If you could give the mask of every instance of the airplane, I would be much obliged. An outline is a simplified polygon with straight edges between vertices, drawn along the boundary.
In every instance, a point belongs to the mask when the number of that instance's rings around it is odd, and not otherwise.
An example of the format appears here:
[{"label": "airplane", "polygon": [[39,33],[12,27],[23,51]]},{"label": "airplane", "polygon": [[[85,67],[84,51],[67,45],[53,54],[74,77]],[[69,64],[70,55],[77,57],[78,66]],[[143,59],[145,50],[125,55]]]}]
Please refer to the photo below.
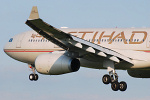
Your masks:
[{"label": "airplane", "polygon": [[80,68],[80,66],[88,68],[99,69],[105,69],[109,72],[102,77],[102,81],[105,85],[110,84],[113,91],[126,91],[127,87],[127,83],[124,81],[119,82],[118,77],[116,70],[127,70],[128,74],[133,77],[138,78],[150,78],[150,28],[89,28],[85,29],[77,28],[61,28],[59,29],[52,26],[43,21],[39,16],[37,6],[33,6],[29,17],[26,23],[29,27],[33,29],[32,31],[29,31],[16,35],[9,40],[4,47],[4,52],[9,56],[14,59],[28,64],[29,68],[32,68],[32,73],[28,76],[31,81],[38,81],[38,74],[36,74],[36,71],[41,74],[48,75],[60,75],[73,72],[77,72]]}]

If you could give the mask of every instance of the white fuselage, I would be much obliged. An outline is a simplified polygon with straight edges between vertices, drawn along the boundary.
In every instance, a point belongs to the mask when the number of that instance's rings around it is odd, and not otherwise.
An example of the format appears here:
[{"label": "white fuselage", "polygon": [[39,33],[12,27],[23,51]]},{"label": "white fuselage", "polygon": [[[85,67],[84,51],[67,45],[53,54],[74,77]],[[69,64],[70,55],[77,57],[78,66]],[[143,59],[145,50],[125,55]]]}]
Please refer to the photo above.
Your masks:
[{"label": "white fuselage", "polygon": [[[138,28],[133,28],[123,29],[116,28],[112,29],[60,29],[63,31],[67,33],[69,33],[73,35],[101,46],[112,49],[122,54],[123,55],[133,59],[134,65],[135,66],[126,67],[126,65],[120,65],[123,67],[116,66],[117,69],[121,69],[138,68],[145,68],[150,69],[150,33],[149,35],[150,29],[148,28],[144,28],[136,29]],[[29,31],[17,35],[10,39],[8,43],[5,45],[4,50],[9,56],[17,60],[30,64],[34,64],[36,57],[41,54],[46,53],[59,51],[60,52],[64,50],[46,39],[44,38],[34,31]],[[103,68],[101,63],[97,61],[97,62],[88,61],[84,59],[80,59],[81,63],[81,66],[93,68],[99,68],[97,69]]]}]

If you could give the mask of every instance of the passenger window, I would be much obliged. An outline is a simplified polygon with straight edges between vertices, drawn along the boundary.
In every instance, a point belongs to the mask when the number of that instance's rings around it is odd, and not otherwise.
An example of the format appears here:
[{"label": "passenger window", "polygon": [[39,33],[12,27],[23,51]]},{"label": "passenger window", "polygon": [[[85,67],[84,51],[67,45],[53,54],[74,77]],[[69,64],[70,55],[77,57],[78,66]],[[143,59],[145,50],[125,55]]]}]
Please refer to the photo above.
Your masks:
[{"label": "passenger window", "polygon": [[107,42],[109,42],[109,39],[107,39]]},{"label": "passenger window", "polygon": [[136,42],[136,39],[133,41]]}]

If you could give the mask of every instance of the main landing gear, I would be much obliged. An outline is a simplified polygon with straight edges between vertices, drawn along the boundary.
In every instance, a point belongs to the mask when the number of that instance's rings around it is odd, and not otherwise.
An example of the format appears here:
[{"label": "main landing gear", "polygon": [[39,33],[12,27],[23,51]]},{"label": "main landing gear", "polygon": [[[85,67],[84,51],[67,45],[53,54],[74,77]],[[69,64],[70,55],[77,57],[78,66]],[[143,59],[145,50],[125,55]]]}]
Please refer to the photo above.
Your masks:
[{"label": "main landing gear", "polygon": [[37,81],[38,80],[38,76],[35,72],[36,69],[35,68],[33,65],[29,65],[29,69],[30,67],[33,73],[29,75],[29,80],[33,81]]},{"label": "main landing gear", "polygon": [[118,81],[118,77],[117,73],[112,74],[114,73],[111,72],[113,71],[109,72],[109,75],[107,74],[103,76],[102,80],[104,84],[108,84],[111,83],[111,87],[113,91],[119,91],[117,90],[124,91],[127,89],[127,85],[126,82],[123,81],[119,82]]},{"label": "main landing gear", "polygon": [[109,73],[109,75],[107,74],[103,76],[102,80],[104,84],[110,84],[111,82],[111,87],[113,91],[119,91],[117,90],[124,91],[127,89],[127,85],[126,82],[123,81],[119,82],[118,81],[118,76],[116,72],[115,71],[114,66],[114,62],[110,60],[105,60],[103,64],[103,66],[105,69],[106,67]]}]

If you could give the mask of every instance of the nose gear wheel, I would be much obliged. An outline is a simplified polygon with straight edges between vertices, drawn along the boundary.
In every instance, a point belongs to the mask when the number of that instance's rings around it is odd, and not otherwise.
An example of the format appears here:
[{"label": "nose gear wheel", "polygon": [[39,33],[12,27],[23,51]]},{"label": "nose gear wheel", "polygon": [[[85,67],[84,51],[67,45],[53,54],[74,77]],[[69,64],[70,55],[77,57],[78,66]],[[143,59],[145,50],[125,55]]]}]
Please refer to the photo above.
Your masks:
[{"label": "nose gear wheel", "polygon": [[30,74],[29,76],[29,80],[34,81],[32,80],[37,81],[38,79],[38,75],[36,74]]}]

